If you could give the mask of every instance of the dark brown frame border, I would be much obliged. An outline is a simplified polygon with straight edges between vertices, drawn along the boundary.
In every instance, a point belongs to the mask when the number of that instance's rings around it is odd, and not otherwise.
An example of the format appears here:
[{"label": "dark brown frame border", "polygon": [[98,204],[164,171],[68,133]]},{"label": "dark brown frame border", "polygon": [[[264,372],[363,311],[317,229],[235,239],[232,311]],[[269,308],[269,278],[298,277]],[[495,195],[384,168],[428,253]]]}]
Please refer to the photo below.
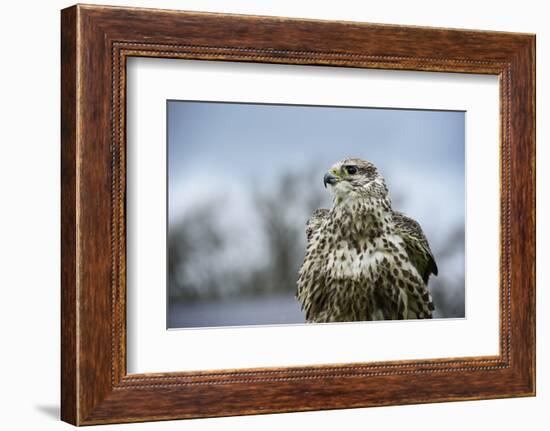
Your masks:
[{"label": "dark brown frame border", "polygon": [[[76,425],[328,409],[535,395],[535,36],[526,34],[397,26],[158,10],[79,5],[62,10],[61,43],[62,54],[61,133],[62,242],[61,419]],[[277,368],[128,375],[126,371],[125,328],[125,134],[126,58],[136,56],[371,68],[491,74],[500,76],[501,134],[501,166],[500,355],[493,357],[446,358],[431,360]]]}]

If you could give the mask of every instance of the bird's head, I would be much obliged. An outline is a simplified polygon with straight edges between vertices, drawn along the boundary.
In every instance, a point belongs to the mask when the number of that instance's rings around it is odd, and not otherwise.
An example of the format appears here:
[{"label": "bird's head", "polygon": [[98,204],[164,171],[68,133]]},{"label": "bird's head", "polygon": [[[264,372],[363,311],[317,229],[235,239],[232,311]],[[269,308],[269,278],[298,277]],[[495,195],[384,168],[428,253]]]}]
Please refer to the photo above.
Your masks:
[{"label": "bird's head", "polygon": [[325,173],[323,181],[326,188],[333,193],[336,202],[341,202],[350,200],[374,198],[379,199],[388,199],[388,191],[384,179],[374,164],[370,162],[357,158],[347,158],[335,164]]}]

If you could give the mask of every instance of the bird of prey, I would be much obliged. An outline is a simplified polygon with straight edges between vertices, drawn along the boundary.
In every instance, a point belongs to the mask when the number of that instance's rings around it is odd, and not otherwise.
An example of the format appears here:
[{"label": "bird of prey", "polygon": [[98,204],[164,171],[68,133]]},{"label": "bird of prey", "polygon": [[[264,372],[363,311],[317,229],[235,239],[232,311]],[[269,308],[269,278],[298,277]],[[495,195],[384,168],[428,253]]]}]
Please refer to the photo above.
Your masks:
[{"label": "bird of prey", "polygon": [[335,164],[324,176],[324,184],[333,194],[333,207],[329,209],[317,209],[307,223],[307,248],[305,258],[299,273],[296,297],[300,301],[307,322],[321,323],[378,320],[413,319],[431,318],[434,307],[428,287],[428,280],[431,274],[437,275],[438,269],[427,240],[419,224],[414,220],[392,209],[389,193],[383,177],[372,163],[358,158],[348,158]]}]

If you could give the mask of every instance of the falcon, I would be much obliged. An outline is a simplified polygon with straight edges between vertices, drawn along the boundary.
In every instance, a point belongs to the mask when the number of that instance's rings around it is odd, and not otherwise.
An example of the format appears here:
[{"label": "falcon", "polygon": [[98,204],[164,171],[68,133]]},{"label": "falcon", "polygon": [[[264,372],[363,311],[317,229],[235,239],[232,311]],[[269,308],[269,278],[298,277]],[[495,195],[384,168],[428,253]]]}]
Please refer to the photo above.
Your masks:
[{"label": "falcon", "polygon": [[428,287],[428,281],[431,274],[437,275],[438,269],[428,242],[419,224],[411,218],[393,209],[385,181],[374,164],[358,158],[348,158],[333,165],[322,180],[333,196],[333,205],[331,209],[318,209],[313,214],[306,225],[307,247],[305,257],[299,273],[296,298],[300,301],[307,322],[315,323],[432,318],[434,307]]}]

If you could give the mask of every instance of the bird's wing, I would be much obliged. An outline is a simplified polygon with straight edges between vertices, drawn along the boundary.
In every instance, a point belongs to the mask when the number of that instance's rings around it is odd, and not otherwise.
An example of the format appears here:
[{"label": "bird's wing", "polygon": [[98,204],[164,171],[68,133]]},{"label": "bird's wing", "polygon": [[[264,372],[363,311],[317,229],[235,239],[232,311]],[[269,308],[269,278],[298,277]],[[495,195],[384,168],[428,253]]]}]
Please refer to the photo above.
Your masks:
[{"label": "bird's wing", "polygon": [[398,232],[405,242],[407,253],[411,261],[423,279],[427,284],[430,274],[438,275],[438,269],[427,239],[418,223],[414,220],[397,211],[393,211],[393,221]]},{"label": "bird's wing", "polygon": [[329,209],[318,209],[313,212],[312,216],[308,220],[306,226],[306,235],[308,243],[310,242],[314,234],[321,226],[324,220],[326,220],[329,216]]},{"label": "bird's wing", "polygon": [[[299,273],[299,278],[297,283],[296,296],[302,304],[302,308],[306,314],[306,318],[309,322],[312,313],[311,308],[324,300],[320,296],[323,292],[315,278],[314,282],[318,285],[311,285],[312,281],[313,273],[310,266],[311,260],[309,255],[312,242],[316,232],[318,232],[325,220],[329,218],[329,209],[316,209],[308,220],[306,224],[307,249],[305,258]],[[312,286],[316,288],[310,298],[309,293],[312,293]]]}]

